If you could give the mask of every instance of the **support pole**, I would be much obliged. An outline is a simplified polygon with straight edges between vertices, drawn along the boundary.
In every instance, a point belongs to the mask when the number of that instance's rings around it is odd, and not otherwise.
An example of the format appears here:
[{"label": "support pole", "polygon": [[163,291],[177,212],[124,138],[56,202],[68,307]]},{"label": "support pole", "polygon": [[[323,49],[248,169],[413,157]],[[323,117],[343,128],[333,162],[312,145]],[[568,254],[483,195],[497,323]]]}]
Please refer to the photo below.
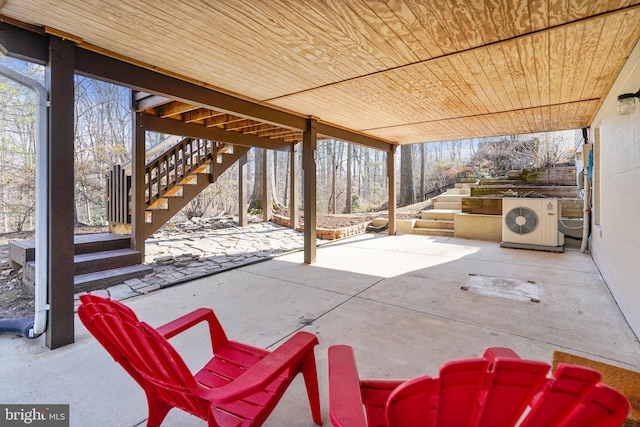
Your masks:
[{"label": "support pole", "polygon": [[316,185],[316,157],[317,135],[317,120],[309,117],[307,125],[307,129],[303,134],[303,164],[304,190],[304,262],[307,264],[312,264],[316,262],[316,238],[317,234],[316,225],[316,194],[317,190]]},{"label": "support pole", "polygon": [[248,224],[248,217],[247,213],[248,203],[247,191],[248,193],[247,170],[247,154],[245,154],[238,160],[238,182],[239,190],[238,209],[239,227],[246,227]]},{"label": "support pole", "polygon": [[50,37],[49,61],[46,71],[46,85],[50,95],[49,124],[49,161],[48,190],[49,198],[48,227],[49,236],[46,253],[37,256],[48,256],[49,272],[48,294],[49,298],[48,329],[46,336],[46,346],[50,349],[55,349],[74,342],[74,155],[74,91],[75,47],[73,43],[54,37]]},{"label": "support pole", "polygon": [[298,194],[298,164],[299,144],[292,144],[290,152],[290,200],[289,204],[290,218],[290,225],[291,229],[295,230],[299,227],[298,208],[299,199]]},{"label": "support pole", "polygon": [[388,190],[388,235],[396,235],[396,194],[395,171],[395,153],[396,147],[393,145],[387,153],[387,168]]},{"label": "support pole", "polygon": [[145,215],[146,207],[145,195],[146,185],[145,181],[146,151],[145,119],[143,113],[133,113],[133,128],[132,161],[131,160],[132,170],[131,174],[132,178],[132,199],[131,203],[132,215],[132,222],[131,243],[132,249],[140,251],[141,255],[141,262],[143,262],[145,257]]},{"label": "support pole", "polygon": [[266,222],[270,220],[272,215],[271,184],[269,177],[269,164],[268,160],[269,154],[269,150],[264,149],[263,164],[263,173],[262,177],[263,187],[263,221]]}]

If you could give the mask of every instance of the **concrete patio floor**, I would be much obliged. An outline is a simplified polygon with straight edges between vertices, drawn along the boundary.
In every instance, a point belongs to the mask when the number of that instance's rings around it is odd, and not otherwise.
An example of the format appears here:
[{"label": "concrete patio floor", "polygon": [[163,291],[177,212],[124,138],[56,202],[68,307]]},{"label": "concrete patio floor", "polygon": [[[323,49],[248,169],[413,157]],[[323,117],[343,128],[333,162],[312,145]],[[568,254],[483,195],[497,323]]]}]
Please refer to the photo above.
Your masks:
[{"label": "concrete patio floor", "polygon": [[[143,320],[156,327],[200,306],[213,307],[231,339],[267,348],[275,346],[299,329],[317,334],[321,344],[316,350],[324,424],[330,426],[327,399],[327,347],[336,343],[353,345],[361,378],[406,378],[427,374],[436,375],[440,365],[447,360],[479,356],[487,346],[508,346],[524,357],[551,362],[555,349],[640,371],[640,345],[609,292],[590,256],[569,248],[564,254],[500,248],[497,243],[441,237],[409,235],[392,236],[368,234],[318,247],[316,265],[304,265],[301,251],[123,301]],[[43,337],[33,340],[0,335],[0,403],[39,404],[69,403],[71,426],[144,426],[147,414],[146,401],[142,390],[77,321],[75,343],[52,352],[45,348]],[[298,377],[265,425],[270,426],[313,426],[302,379]],[[204,325],[171,340],[193,369],[199,367],[210,355]],[[174,409],[162,426],[205,426],[205,422]]]}]

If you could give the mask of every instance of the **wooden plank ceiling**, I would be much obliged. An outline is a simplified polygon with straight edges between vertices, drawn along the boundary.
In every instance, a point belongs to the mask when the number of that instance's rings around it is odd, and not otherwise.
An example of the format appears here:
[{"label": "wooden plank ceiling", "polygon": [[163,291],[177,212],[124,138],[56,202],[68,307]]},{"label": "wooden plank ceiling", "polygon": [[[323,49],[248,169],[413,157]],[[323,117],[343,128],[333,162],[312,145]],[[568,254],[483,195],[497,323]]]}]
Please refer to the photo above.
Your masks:
[{"label": "wooden plank ceiling", "polygon": [[[200,1],[110,0],[0,0],[1,15],[68,35],[82,47],[95,50],[254,101],[399,144],[581,128],[589,125],[640,34],[640,0],[269,0]],[[301,135],[256,121],[178,103],[153,104],[146,110],[156,115],[289,141],[298,141]]]}]

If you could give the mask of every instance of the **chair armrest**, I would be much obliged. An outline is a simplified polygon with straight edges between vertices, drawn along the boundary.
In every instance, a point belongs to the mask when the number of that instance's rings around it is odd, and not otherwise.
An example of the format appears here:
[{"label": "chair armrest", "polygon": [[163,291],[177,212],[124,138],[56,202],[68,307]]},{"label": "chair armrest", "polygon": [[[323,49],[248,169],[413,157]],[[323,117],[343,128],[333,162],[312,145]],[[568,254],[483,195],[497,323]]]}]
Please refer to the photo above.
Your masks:
[{"label": "chair armrest", "polygon": [[296,368],[310,353],[314,360],[314,347],[319,344],[317,337],[311,333],[300,331],[294,335],[234,380],[220,388],[202,390],[202,397],[208,400],[225,403],[237,400],[262,390],[271,383],[287,369]]},{"label": "chair armrest", "polygon": [[330,419],[335,427],[366,427],[367,423],[363,406],[359,376],[357,370],[353,349],[349,346],[345,345],[335,345],[328,348],[329,401]]},{"label": "chair armrest", "polygon": [[485,351],[482,357],[486,359],[491,363],[495,362],[496,358],[508,358],[521,359],[516,352],[509,348],[503,347],[488,347]]},{"label": "chair armrest", "polygon": [[212,346],[214,353],[217,345],[222,345],[228,341],[227,337],[213,310],[206,308],[200,308],[191,312],[161,326],[155,330],[167,339],[169,339],[186,330],[204,321],[208,323]]}]

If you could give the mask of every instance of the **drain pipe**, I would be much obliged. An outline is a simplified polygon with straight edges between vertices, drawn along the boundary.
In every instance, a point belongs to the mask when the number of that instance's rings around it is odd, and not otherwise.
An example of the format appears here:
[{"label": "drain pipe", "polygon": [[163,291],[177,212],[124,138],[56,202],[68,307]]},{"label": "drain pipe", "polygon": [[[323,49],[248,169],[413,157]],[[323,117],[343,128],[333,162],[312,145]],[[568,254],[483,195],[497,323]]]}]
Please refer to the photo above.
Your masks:
[{"label": "drain pipe", "polygon": [[48,278],[48,211],[49,204],[48,195],[48,95],[47,91],[40,83],[5,66],[0,63],[0,75],[10,79],[33,90],[38,98],[36,112],[36,240],[35,299],[35,314],[34,319],[0,319],[0,333],[9,332],[20,334],[31,339],[38,337],[46,331],[47,324],[48,298],[47,290]]},{"label": "drain pipe", "polygon": [[[591,211],[590,201],[591,197],[590,192],[590,182],[589,175],[590,159],[583,156],[583,186],[584,190],[583,203],[583,230],[582,241],[580,249],[580,253],[584,253],[587,249],[590,226],[590,209]],[[585,146],[588,142],[588,138],[587,129],[583,127],[582,131]],[[592,157],[593,149],[588,156]],[[583,154],[584,152],[584,146],[583,148]]]}]

